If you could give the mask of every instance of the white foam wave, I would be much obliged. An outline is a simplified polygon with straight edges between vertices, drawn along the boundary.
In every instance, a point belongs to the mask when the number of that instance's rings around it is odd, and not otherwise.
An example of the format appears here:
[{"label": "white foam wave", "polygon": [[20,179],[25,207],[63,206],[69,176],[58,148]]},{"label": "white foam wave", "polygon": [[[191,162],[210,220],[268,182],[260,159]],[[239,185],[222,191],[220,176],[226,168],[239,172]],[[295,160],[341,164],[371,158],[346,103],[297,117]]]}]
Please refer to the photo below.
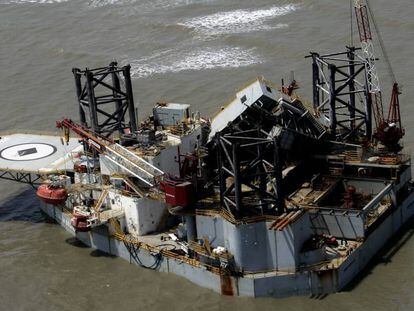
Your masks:
[{"label": "white foam wave", "polygon": [[268,25],[266,22],[277,17],[289,14],[297,9],[297,6],[293,4],[289,4],[284,6],[275,6],[267,9],[253,10],[238,10],[225,12],[221,12],[205,16],[189,19],[179,24],[179,25],[194,29],[205,34],[212,35],[228,34],[249,32],[261,30],[269,30],[271,29],[289,27],[285,24]]},{"label": "white foam wave", "polygon": [[254,64],[261,63],[262,59],[254,53],[254,49],[245,50],[238,47],[226,47],[217,49],[210,48],[204,49],[200,49],[186,53],[177,53],[177,51],[165,51],[159,54],[137,60],[131,62],[131,72],[132,76],[139,78],[151,76],[157,74],[162,74],[170,72],[176,72],[198,70],[205,70],[217,68],[234,68],[248,66]]}]

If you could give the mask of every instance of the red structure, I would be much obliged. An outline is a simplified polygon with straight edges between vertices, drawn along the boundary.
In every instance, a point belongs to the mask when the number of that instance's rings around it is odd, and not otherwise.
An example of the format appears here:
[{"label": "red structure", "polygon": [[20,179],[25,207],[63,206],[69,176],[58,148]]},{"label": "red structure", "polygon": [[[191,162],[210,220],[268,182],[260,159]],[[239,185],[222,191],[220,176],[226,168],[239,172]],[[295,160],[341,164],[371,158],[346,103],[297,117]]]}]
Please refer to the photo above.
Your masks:
[{"label": "red structure", "polygon": [[165,197],[166,203],[175,206],[179,206],[186,207],[190,205],[190,204],[194,202],[193,187],[192,183],[188,182],[180,182],[174,181],[168,180],[170,181],[165,181],[161,182],[161,186],[165,193]]},{"label": "red structure", "polygon": [[399,143],[400,139],[404,136],[405,132],[402,126],[399,102],[399,97],[400,91],[397,83],[394,83],[389,108],[387,120],[383,122],[379,129],[378,134],[378,139],[386,146],[388,150],[393,151],[398,151],[402,148]]},{"label": "red structure", "polygon": [[[378,139],[390,152],[399,152],[402,148],[399,143],[400,139],[404,136],[404,129],[402,129],[398,95],[400,94],[393,71],[384,47],[382,41],[381,35],[376,26],[373,14],[370,9],[368,0],[354,0],[354,4],[357,24],[359,32],[362,49],[366,58],[368,73],[368,82],[370,98],[373,110],[373,114],[376,122],[376,128],[374,137]],[[385,119],[383,113],[381,89],[380,90],[379,80],[375,64],[375,56],[373,42],[373,37],[370,24],[370,15],[373,22],[379,42],[389,69],[390,74],[393,78],[394,82],[392,90],[392,94],[387,119]]]},{"label": "red structure", "polygon": [[344,198],[345,208],[350,209],[355,208],[355,203],[356,189],[353,185],[347,187],[346,192],[344,195]]},{"label": "red structure", "polygon": [[88,222],[89,216],[78,213],[74,213],[72,218],[71,220],[71,224],[75,229],[76,231],[81,232],[86,232],[91,230],[91,228],[92,227],[88,226]]}]

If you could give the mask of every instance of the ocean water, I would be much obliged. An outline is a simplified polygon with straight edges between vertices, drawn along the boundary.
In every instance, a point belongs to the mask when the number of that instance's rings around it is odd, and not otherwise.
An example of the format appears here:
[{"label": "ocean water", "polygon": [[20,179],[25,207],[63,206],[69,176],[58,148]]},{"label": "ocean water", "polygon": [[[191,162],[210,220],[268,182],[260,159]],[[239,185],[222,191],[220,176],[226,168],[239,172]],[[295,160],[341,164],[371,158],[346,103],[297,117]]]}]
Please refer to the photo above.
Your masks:
[{"label": "ocean water", "polygon": [[[211,115],[230,98],[240,86],[260,75],[277,83],[283,78],[288,79],[292,70],[301,87],[299,91],[302,97],[311,99],[311,66],[305,56],[311,51],[329,52],[342,50],[350,41],[350,18],[349,1],[300,0],[117,0],[0,0],[0,131],[34,130],[55,131],[54,121],[64,116],[77,119],[77,109],[71,69],[106,65],[113,60],[132,66],[134,93],[141,118],[147,115],[156,101],[162,100],[187,103],[207,117]],[[225,297],[196,286],[178,277],[137,268],[118,258],[109,257],[78,244],[59,226],[46,220],[40,212],[33,189],[26,185],[0,181],[0,310],[184,310],[378,310],[414,310],[414,295],[411,287],[414,274],[414,239],[410,239],[414,229],[410,226],[381,253],[359,281],[346,291],[317,300],[306,297],[294,297],[280,300]],[[411,0],[390,1],[378,0],[371,2],[398,81],[402,86],[401,105],[404,126],[406,130],[405,145],[409,151],[414,148],[413,59],[414,41],[414,6]],[[379,64],[380,78],[386,100],[392,83],[384,65]]]}]

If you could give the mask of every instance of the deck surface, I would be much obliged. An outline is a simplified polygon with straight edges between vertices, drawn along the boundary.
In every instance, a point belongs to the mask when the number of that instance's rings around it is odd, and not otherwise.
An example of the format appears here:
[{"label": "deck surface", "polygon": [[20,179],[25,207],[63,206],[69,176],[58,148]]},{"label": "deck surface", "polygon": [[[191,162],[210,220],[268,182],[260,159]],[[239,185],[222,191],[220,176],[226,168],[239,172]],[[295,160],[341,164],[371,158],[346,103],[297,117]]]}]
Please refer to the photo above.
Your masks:
[{"label": "deck surface", "polygon": [[82,147],[77,138],[71,138],[67,144],[64,144],[60,136],[47,135],[41,134],[30,134],[17,133],[13,134],[8,134],[0,137],[0,171],[20,172],[24,173],[45,174],[67,171],[73,170],[73,161],[78,156],[80,151],[82,151]]}]

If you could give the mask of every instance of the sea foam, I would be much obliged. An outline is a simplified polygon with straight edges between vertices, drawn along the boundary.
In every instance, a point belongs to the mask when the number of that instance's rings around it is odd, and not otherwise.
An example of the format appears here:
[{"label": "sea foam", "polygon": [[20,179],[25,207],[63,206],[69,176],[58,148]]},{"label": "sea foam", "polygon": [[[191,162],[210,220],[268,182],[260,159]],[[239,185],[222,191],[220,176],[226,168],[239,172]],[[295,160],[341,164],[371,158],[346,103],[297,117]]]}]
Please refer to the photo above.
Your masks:
[{"label": "sea foam", "polygon": [[269,25],[268,21],[277,17],[289,14],[297,9],[297,6],[293,4],[289,4],[284,6],[274,6],[266,9],[248,10],[237,10],[217,13],[213,14],[189,19],[178,24],[187,27],[203,33],[209,35],[231,34],[236,33],[243,33],[261,30],[269,30],[271,29],[287,27],[287,24],[283,24]]},{"label": "sea foam", "polygon": [[139,59],[131,62],[132,69],[131,72],[133,76],[139,78],[171,72],[205,70],[217,68],[234,68],[247,66],[262,62],[262,59],[251,49],[246,50],[238,47],[224,47],[216,49],[212,48],[198,49],[186,53],[182,53],[172,50],[165,51],[149,57]]}]

